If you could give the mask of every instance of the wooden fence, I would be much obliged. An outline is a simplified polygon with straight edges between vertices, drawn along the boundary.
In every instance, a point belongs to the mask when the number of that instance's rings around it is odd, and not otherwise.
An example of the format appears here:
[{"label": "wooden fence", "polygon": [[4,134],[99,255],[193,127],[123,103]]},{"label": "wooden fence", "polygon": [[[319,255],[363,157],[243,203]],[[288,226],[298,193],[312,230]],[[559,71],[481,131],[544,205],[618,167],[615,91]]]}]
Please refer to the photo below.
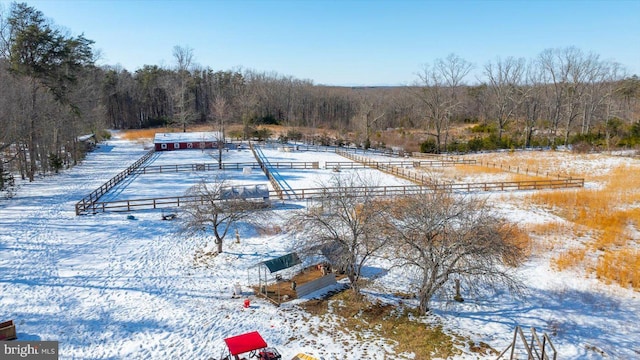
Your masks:
[{"label": "wooden fence", "polygon": [[[432,177],[422,175],[409,170],[409,163],[414,163],[413,169],[423,166],[430,166],[434,167],[439,166],[472,165],[476,165],[491,168],[498,168],[503,171],[531,176],[546,177],[550,179],[567,180],[571,180],[570,183],[581,182],[580,186],[584,186],[584,179],[575,179],[570,176],[561,174],[553,175],[548,172],[544,172],[537,169],[531,169],[528,167],[505,165],[497,163],[477,161],[475,160],[464,160],[452,158],[448,160],[428,161],[418,161],[408,162],[404,161],[390,162],[377,162],[365,157],[346,152],[336,152],[340,155],[357,162],[363,167],[371,167],[414,182],[425,185],[431,184],[433,181]],[[553,186],[549,187],[545,185],[540,185],[544,188],[554,188]],[[528,183],[526,180],[521,183]],[[525,184],[525,187],[530,186]]]},{"label": "wooden fence", "polygon": [[309,294],[324,288],[330,286],[337,284],[336,278],[335,274],[331,273],[326,275],[322,277],[306,283],[297,286],[295,290],[296,290],[296,294],[297,298],[301,298]]},{"label": "wooden fence", "polygon": [[[431,167],[441,167],[454,166],[458,164],[476,164],[476,160],[450,160],[428,161],[390,161],[386,162],[372,161],[363,162],[345,161],[330,161],[324,162],[324,169],[331,169],[335,168],[346,169],[371,168],[380,169],[384,169],[390,166],[408,168]],[[195,163],[191,164],[175,164],[141,167],[134,172],[137,174],[146,174],[176,172],[186,172],[213,171],[220,170],[220,165],[217,163]],[[320,168],[320,162],[269,162],[267,167],[278,169],[300,169],[307,170]],[[263,162],[242,162],[240,163],[222,163],[222,170],[241,170],[247,167],[254,169],[263,169]]]},{"label": "wooden fence", "polygon": [[458,160],[453,158],[442,160],[418,161],[408,161],[382,162],[374,161],[367,157],[361,156],[347,152],[342,151],[336,153],[342,156],[350,159],[364,166],[376,169],[407,180],[423,185],[434,185],[434,181],[432,177],[424,174],[415,172],[409,169],[409,167],[416,168],[423,166],[435,167],[454,166],[457,164],[475,164],[475,160]]},{"label": "wooden fence", "polygon": [[[402,196],[439,191],[462,192],[511,191],[571,188],[584,187],[584,178],[559,177],[555,179],[468,183],[434,183],[431,178],[408,170],[408,167],[435,166],[446,166],[460,164],[476,164],[475,160],[457,160],[452,158],[447,160],[378,162],[344,151],[335,151],[339,154],[358,162],[325,162],[325,168],[346,168],[371,167],[416,182],[418,185],[379,186],[351,188],[353,194],[367,196]],[[205,171],[210,168],[218,169],[220,164],[194,164],[139,167],[155,152],[152,150],[128,168],[95,190],[76,204],[76,215],[112,211],[129,211],[183,206],[187,203],[202,200],[195,197],[180,196],[99,202],[100,197],[128,176],[134,174],[170,171]],[[269,180],[274,190],[270,191],[268,196],[284,200],[285,196],[289,199],[303,200],[334,196],[345,193],[343,188],[330,188],[282,189],[279,182],[270,171],[269,167],[296,169],[319,169],[319,162],[286,162],[265,164],[254,148],[250,146],[258,162],[238,163],[223,163],[223,169],[241,169],[245,167],[261,168]],[[507,171],[514,171],[510,166]],[[514,169],[519,172],[520,168]]]},{"label": "wooden fence", "polygon": [[136,170],[154,154],[155,150],[153,148],[126,169],[112,178],[101,186],[79,201],[76,205],[76,215],[87,213],[87,209],[92,207],[92,205],[98,201],[102,196],[130,175],[136,172]]},{"label": "wooden fence", "polygon": [[270,172],[268,167],[267,167],[262,160],[253,144],[249,142],[250,148],[254,156],[259,163],[261,168],[267,177],[273,188],[278,198],[282,200],[284,199],[284,195],[279,183],[275,178]]},{"label": "wooden fence", "polygon": [[[504,182],[467,183],[383,186],[357,187],[350,188],[349,192],[355,196],[371,196],[382,197],[405,196],[428,193],[436,191],[465,192],[533,190],[551,189],[584,187],[584,179],[551,179],[547,180],[539,180]],[[84,214],[115,211],[129,211],[179,207],[194,201],[202,201],[199,197],[176,196],[170,197],[135,199],[87,203],[80,206],[76,204],[76,211],[77,215]],[[344,196],[345,188],[305,188],[303,189],[294,189],[293,197],[298,200],[316,199],[337,196]],[[283,199],[281,190],[270,190],[269,197]]]},{"label": "wooden fence", "polygon": [[[177,164],[141,167],[135,172],[141,174],[163,173],[172,172],[190,172],[224,170],[241,170],[248,167],[254,169],[262,169],[261,162],[242,162],[240,163],[222,163],[222,167],[217,163],[204,163],[182,164]],[[318,162],[275,162],[270,164],[270,166],[280,169],[318,169]]]},{"label": "wooden fence", "polygon": [[[529,342],[520,326],[516,326],[511,344],[501,353],[498,355],[497,360],[504,358],[512,360],[520,359],[537,360],[557,360],[557,352],[550,339],[544,332],[541,340],[536,331],[535,328],[531,328],[531,338]],[[509,353],[508,357],[503,357]],[[517,346],[519,342],[521,346]]]},{"label": "wooden fence", "polygon": [[373,161],[367,158],[367,161],[356,161],[358,160],[350,161],[329,161],[325,162],[325,168],[342,168],[346,169],[369,168],[373,168],[377,169],[391,166],[407,168],[432,167],[448,167],[463,164],[469,164],[471,165],[476,164],[476,160],[453,160],[413,161],[386,161],[382,162],[378,161]]},{"label": "wooden fence", "polygon": [[480,161],[477,165],[485,167],[499,169],[503,171],[531,176],[554,178],[560,179],[565,178],[571,178],[571,175],[551,174],[550,172],[537,169],[530,168],[527,166],[519,166],[505,165],[501,163],[490,162],[486,161]]}]

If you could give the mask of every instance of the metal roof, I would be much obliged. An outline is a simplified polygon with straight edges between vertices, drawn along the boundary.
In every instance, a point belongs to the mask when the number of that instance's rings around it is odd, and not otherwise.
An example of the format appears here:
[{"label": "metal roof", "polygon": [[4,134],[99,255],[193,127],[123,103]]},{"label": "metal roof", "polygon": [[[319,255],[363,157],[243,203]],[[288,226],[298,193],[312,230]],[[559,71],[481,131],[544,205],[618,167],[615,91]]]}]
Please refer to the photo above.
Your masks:
[{"label": "metal roof", "polygon": [[297,265],[301,263],[301,261],[296,253],[292,253],[273,259],[262,262],[257,265],[263,264],[269,269],[270,273],[273,273]]},{"label": "metal roof", "polygon": [[156,133],[154,139],[154,143],[174,143],[195,142],[193,143],[202,142],[217,142],[222,136],[220,132],[176,132],[174,133]]}]

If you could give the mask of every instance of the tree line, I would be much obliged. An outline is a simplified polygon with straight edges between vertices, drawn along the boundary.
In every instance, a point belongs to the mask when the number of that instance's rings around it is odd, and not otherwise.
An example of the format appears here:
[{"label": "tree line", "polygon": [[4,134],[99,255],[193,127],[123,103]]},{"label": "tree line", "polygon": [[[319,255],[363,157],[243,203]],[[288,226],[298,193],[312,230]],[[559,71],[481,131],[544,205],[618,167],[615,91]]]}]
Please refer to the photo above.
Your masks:
[{"label": "tree line", "polygon": [[[194,50],[186,46],[175,46],[173,50],[174,66],[146,65],[132,72],[119,66],[97,66],[93,42],[82,35],[73,37],[45,18],[43,13],[23,3],[12,3],[7,11],[0,10],[0,148],[0,188],[11,179],[13,173],[33,181],[35,176],[73,165],[82,159],[85,150],[77,136],[94,133],[98,136],[107,136],[102,129],[174,128],[179,131],[195,125],[206,125],[218,130],[222,123],[241,125],[241,131],[228,135],[236,137],[269,136],[263,125],[283,125],[289,127],[282,139],[311,140],[326,144],[351,144],[364,147],[414,146],[408,143],[406,134],[411,133],[420,147],[407,150],[430,152],[465,152],[485,149],[580,144],[602,147],[635,146],[640,142],[640,78],[627,74],[621,65],[573,47],[543,50],[536,58],[497,58],[479,67],[454,54],[425,65],[412,85],[389,87],[345,87],[318,85],[311,81],[275,73],[244,69],[218,70],[195,63]],[[476,79],[468,79],[473,68],[482,74]],[[391,129],[401,136],[389,137],[383,135]]]}]

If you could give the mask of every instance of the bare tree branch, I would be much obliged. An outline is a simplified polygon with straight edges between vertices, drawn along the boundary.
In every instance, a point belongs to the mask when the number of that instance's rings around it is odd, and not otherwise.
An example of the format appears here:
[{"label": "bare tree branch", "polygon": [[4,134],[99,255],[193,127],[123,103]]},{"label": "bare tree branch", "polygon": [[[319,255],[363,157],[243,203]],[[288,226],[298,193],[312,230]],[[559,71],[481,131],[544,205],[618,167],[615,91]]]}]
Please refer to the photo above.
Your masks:
[{"label": "bare tree branch", "polygon": [[186,214],[183,225],[183,230],[187,233],[196,233],[209,230],[214,233],[214,242],[217,246],[217,253],[223,252],[223,241],[233,225],[242,220],[250,220],[250,222],[257,222],[265,216],[259,211],[264,209],[269,205],[263,201],[252,200],[239,196],[234,196],[230,190],[232,185],[219,178],[211,182],[202,181],[189,189],[186,195],[194,200],[183,208]]},{"label": "bare tree branch", "polygon": [[492,285],[505,285],[514,290],[519,289],[519,283],[508,266],[518,264],[525,250],[509,241],[513,231],[513,227],[490,213],[484,203],[471,198],[458,198],[449,193],[437,192],[398,200],[389,221],[393,241],[390,245],[395,248],[399,266],[403,267],[416,275],[417,296],[420,302],[419,309],[423,314],[428,312],[431,299],[444,290],[447,283],[456,279],[465,280],[468,287]]},{"label": "bare tree branch", "polygon": [[388,212],[386,209],[387,201],[377,199],[365,191],[367,186],[372,186],[371,180],[358,177],[354,174],[343,174],[335,176],[325,188],[331,187],[333,191],[327,191],[328,195],[307,209],[297,214],[294,219],[294,223],[300,232],[300,236],[303,240],[300,247],[309,251],[322,253],[327,258],[333,267],[345,272],[355,293],[359,295],[361,271],[365,263],[385,245],[387,240],[383,235],[384,218]]}]

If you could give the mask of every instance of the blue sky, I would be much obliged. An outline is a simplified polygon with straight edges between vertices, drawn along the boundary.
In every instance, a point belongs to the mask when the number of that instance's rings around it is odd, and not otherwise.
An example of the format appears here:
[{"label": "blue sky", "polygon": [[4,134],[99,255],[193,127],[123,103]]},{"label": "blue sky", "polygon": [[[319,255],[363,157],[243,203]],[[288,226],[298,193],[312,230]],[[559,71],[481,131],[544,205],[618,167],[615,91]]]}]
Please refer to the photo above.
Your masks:
[{"label": "blue sky", "polygon": [[[484,64],[498,57],[514,56],[532,59],[545,49],[571,46],[623,64],[631,74],[640,74],[640,0],[562,1],[461,1],[363,1],[320,1],[176,0],[57,0],[27,1],[28,4],[41,11],[57,25],[65,27],[74,35],[84,33],[103,54],[100,64],[120,65],[132,72],[146,63],[170,67],[176,65],[171,52],[175,45],[188,46],[194,50],[195,61],[202,66],[220,70],[243,68],[277,73],[312,80],[317,84],[348,85],[402,85],[414,82],[422,66],[454,53],[475,64],[475,72],[467,81],[474,82]],[[0,0],[6,12],[10,1]]]}]

